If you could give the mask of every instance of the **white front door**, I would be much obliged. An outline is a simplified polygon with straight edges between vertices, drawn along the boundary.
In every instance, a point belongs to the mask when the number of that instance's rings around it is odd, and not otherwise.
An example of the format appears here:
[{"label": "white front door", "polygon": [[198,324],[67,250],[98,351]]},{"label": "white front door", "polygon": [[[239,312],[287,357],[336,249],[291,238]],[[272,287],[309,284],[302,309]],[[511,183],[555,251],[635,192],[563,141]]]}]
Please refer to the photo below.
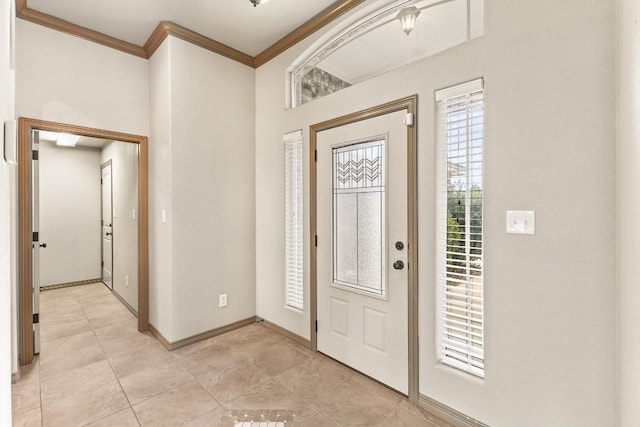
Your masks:
[{"label": "white front door", "polygon": [[403,110],[318,132],[316,141],[317,155],[316,174],[317,180],[317,350],[403,393],[408,395],[408,281],[407,260],[408,218],[407,129],[404,123],[406,111]]},{"label": "white front door", "polygon": [[112,199],[112,166],[110,162],[101,167],[102,199],[102,280],[109,288],[113,289],[112,267],[113,261],[112,243],[113,233],[113,228],[112,224],[113,220]]}]

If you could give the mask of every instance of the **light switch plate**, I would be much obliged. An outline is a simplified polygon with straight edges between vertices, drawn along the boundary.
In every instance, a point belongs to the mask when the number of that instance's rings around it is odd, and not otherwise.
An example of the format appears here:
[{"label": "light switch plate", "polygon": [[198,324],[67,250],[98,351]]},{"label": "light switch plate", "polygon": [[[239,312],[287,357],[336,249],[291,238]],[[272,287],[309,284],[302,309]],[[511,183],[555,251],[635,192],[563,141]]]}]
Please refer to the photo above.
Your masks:
[{"label": "light switch plate", "polygon": [[535,235],[535,211],[506,211],[506,232],[510,234],[518,234]]}]

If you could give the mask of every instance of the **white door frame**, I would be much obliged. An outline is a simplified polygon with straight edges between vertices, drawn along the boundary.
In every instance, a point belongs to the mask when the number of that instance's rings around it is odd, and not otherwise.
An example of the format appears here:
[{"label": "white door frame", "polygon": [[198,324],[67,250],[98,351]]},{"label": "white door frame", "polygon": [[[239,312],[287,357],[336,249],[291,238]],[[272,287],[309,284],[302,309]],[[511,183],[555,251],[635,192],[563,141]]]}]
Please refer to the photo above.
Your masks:
[{"label": "white door frame", "polygon": [[317,250],[315,244],[317,236],[317,170],[316,161],[317,133],[326,130],[375,117],[393,112],[405,110],[412,120],[413,125],[407,125],[407,196],[408,204],[407,208],[408,216],[407,265],[409,278],[408,289],[408,368],[408,396],[411,401],[418,402],[418,300],[417,296],[418,288],[417,207],[417,94],[401,99],[319,123],[310,126],[310,151],[310,270],[310,293],[311,349],[317,352]]}]

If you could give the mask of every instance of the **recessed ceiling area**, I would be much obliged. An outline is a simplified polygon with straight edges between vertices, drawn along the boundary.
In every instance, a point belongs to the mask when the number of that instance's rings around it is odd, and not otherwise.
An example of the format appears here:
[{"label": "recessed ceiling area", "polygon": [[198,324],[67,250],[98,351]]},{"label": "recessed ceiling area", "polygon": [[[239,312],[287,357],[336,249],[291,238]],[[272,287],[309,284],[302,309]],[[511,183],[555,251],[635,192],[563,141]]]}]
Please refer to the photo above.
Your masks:
[{"label": "recessed ceiling area", "polygon": [[[66,148],[85,147],[89,148],[100,149],[112,141],[110,140],[92,137],[83,136],[79,136],[77,142],[74,147],[64,147]],[[57,132],[47,131],[39,131],[39,143],[49,143],[55,145],[59,138],[62,134]]]},{"label": "recessed ceiling area", "polygon": [[257,55],[306,22],[336,2],[335,0],[271,0],[254,8],[248,0],[111,0],[107,1],[89,0],[28,0],[27,7],[140,46],[144,44],[161,21],[170,21],[252,56]]}]

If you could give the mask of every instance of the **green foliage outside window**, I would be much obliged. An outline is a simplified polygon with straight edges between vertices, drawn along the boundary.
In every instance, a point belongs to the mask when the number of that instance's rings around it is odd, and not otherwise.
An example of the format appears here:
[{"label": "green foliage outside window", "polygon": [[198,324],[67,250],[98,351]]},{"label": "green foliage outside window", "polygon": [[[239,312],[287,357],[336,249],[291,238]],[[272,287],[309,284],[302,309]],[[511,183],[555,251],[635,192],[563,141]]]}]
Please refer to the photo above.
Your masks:
[{"label": "green foliage outside window", "polygon": [[[447,203],[447,275],[450,280],[448,284],[456,286],[461,282],[466,282],[468,276],[480,276],[482,272],[481,256],[482,248],[482,189],[476,184],[472,185],[468,194],[469,198],[469,228],[466,223],[467,219],[467,192],[464,185],[458,184],[454,185],[450,184],[448,188]],[[467,233],[470,234],[467,240]]]}]

